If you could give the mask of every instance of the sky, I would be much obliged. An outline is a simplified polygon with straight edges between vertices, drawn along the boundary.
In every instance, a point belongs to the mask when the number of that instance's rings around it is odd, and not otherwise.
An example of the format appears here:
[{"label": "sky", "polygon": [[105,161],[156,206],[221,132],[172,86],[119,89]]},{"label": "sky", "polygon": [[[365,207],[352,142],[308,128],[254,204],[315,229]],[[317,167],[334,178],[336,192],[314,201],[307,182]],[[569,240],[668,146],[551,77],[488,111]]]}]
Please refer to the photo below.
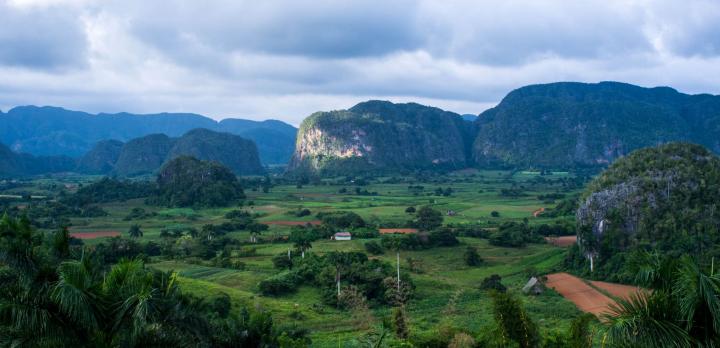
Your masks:
[{"label": "sky", "polygon": [[50,105],[91,112],[194,112],[214,118],[278,119],[297,125],[314,111],[345,109],[368,98],[421,103],[460,113],[477,114],[497,104],[510,91],[523,85],[564,81],[595,82],[613,80],[648,86],[670,86],[683,92],[720,94],[720,1],[576,0],[421,1],[391,0],[332,1],[328,0],[217,0],[201,1],[179,0],[150,1],[144,0],[0,0],[0,109],[5,111],[16,105]]}]

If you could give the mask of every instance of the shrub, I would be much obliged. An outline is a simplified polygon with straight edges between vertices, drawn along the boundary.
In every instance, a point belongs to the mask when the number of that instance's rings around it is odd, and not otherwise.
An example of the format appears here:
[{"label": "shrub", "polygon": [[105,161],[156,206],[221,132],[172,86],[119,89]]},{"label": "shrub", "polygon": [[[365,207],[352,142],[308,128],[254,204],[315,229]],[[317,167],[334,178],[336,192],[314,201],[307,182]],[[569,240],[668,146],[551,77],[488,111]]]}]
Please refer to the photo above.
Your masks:
[{"label": "shrub", "polygon": [[365,242],[364,246],[367,252],[373,255],[379,255],[384,253],[384,249],[383,248],[378,242],[374,241],[370,241],[366,243]]},{"label": "shrub", "polygon": [[500,292],[504,292],[508,289],[501,283],[502,278],[498,274],[494,274],[490,276],[483,279],[479,289],[484,290],[494,290]]},{"label": "shrub", "polygon": [[294,292],[301,281],[298,276],[293,272],[284,272],[261,281],[258,286],[262,294],[274,296]]},{"label": "shrub", "polygon": [[276,255],[272,258],[273,266],[278,269],[292,269],[293,263],[292,259],[288,257],[289,256],[285,253],[281,253]]},{"label": "shrub", "polygon": [[416,208],[414,206],[410,206],[405,209],[405,213],[411,214],[416,212]]},{"label": "shrub", "polygon": [[429,235],[430,241],[432,245],[441,246],[454,246],[460,243],[459,242],[452,231],[448,228],[444,228],[438,230],[432,231]]},{"label": "shrub", "polygon": [[484,261],[480,256],[478,253],[476,248],[471,246],[468,246],[464,254],[464,260],[467,265],[472,267],[477,266],[483,263]]},{"label": "shrub", "polygon": [[493,211],[490,213],[491,217],[496,217],[494,218],[500,217],[500,213],[497,211]]}]

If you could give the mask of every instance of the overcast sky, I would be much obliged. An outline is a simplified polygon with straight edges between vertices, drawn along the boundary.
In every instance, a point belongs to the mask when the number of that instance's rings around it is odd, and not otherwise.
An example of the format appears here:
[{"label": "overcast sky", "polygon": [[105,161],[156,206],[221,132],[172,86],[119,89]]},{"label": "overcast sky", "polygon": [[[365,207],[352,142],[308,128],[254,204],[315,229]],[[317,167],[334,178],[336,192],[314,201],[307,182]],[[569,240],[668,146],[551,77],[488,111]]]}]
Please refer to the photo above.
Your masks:
[{"label": "overcast sky", "polygon": [[684,92],[720,94],[720,1],[618,1],[604,0],[450,1],[360,0],[356,1],[298,0],[158,1],[0,0],[0,109],[6,111],[14,105],[52,105],[92,112],[195,112],[215,118],[281,119],[296,125],[313,111],[347,108],[363,100],[415,101],[461,113],[478,113],[496,104],[508,92],[523,85],[559,81],[621,81],[647,86],[667,85]]}]

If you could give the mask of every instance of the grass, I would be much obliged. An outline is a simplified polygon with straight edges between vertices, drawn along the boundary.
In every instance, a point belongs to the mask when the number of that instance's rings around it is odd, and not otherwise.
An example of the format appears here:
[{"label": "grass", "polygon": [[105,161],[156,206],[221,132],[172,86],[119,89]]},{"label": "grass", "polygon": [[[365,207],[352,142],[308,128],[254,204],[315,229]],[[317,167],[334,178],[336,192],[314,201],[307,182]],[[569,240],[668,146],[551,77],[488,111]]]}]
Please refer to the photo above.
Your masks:
[{"label": "grass", "polygon": [[[353,184],[336,184],[306,185],[301,188],[291,185],[275,186],[267,193],[246,189],[247,202],[252,201],[252,206],[212,209],[168,208],[147,206],[142,199],[101,205],[110,215],[100,218],[72,218],[73,231],[103,231],[112,230],[126,233],[132,224],[139,224],[144,233],[140,241],[159,241],[161,229],[193,226],[200,230],[204,224],[217,224],[227,221],[223,216],[230,210],[243,209],[260,215],[259,221],[307,221],[316,219],[315,214],[326,211],[351,210],[371,222],[403,224],[414,217],[404,211],[409,206],[430,205],[444,213],[451,209],[457,215],[444,217],[446,224],[479,223],[491,228],[504,221],[527,221],[531,224],[548,223],[553,219],[532,217],[532,212],[542,207],[551,208],[555,205],[538,200],[537,195],[553,192],[573,193],[557,183],[551,184],[548,180],[569,178],[569,173],[555,173],[543,176],[533,172],[483,171],[464,171],[448,175],[438,182],[427,183],[407,182],[396,183],[392,178],[381,178],[379,182],[360,188],[378,194],[371,196],[356,195]],[[492,323],[490,299],[479,287],[482,279],[493,274],[499,274],[508,288],[518,293],[529,277],[526,269],[533,268],[540,272],[549,272],[558,268],[564,257],[564,250],[547,245],[532,244],[524,248],[503,248],[490,245],[485,239],[460,238],[460,246],[401,252],[401,267],[408,271],[407,258],[419,259],[421,272],[410,273],[415,285],[415,296],[407,308],[413,332],[431,331],[443,327],[452,327],[477,332]],[[310,330],[314,347],[336,347],[351,343],[390,314],[390,308],[379,306],[372,307],[372,320],[362,323],[344,311],[323,305],[318,290],[304,285],[296,293],[278,297],[261,296],[257,288],[258,282],[277,273],[271,262],[272,256],[287,251],[291,244],[257,244],[256,256],[241,258],[246,266],[244,270],[224,269],[193,264],[188,260],[156,260],[149,267],[165,271],[178,271],[184,290],[207,298],[220,293],[227,293],[235,304],[270,310],[279,323],[297,324]],[[550,290],[538,296],[521,296],[528,311],[542,330],[564,330],[579,313],[575,306]],[[332,251],[363,251],[366,240],[338,241],[322,240],[314,243],[311,252],[322,254]],[[477,268],[464,265],[463,252],[467,246],[475,247],[486,262]],[[82,178],[72,177],[68,181],[43,179],[40,184],[43,189],[23,189],[27,192],[48,194],[47,188],[68,183],[83,183]],[[124,219],[133,208],[142,208],[153,215],[143,219],[129,221]],[[264,235],[289,235],[290,227],[273,225]],[[501,196],[501,189],[521,187],[523,195],[519,197]],[[454,190],[451,196],[436,196],[434,190],[449,187]],[[374,257],[390,263],[396,262],[394,252]],[[292,212],[304,208],[311,209],[312,216],[298,217]],[[247,241],[250,232],[240,231],[229,235]],[[410,184],[424,186],[422,191],[409,189]],[[90,245],[100,243],[104,239],[84,241]],[[15,189],[1,194],[18,194],[21,190]],[[500,212],[500,217],[490,217],[493,211]],[[348,193],[339,193],[344,187]]]}]

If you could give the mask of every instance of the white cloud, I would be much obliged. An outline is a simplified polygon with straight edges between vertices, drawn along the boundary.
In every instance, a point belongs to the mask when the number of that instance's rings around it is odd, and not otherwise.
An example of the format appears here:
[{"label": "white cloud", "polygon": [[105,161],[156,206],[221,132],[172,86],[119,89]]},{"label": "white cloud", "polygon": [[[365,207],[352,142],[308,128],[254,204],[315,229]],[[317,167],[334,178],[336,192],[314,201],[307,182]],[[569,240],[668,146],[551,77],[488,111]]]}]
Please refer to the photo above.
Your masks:
[{"label": "white cloud", "polygon": [[720,3],[701,0],[678,3],[667,1],[492,1],[392,1],[216,1],[209,3],[178,1],[158,2],[124,1],[93,2],[78,0],[0,0],[0,108],[28,104],[56,105],[93,112],[144,112],[177,111],[202,113],[212,117],[280,118],[295,124],[313,111],[346,108],[366,99],[416,101],[462,113],[479,113],[499,100],[512,89],[528,84],[570,80],[590,82],[616,80],[648,86],[669,85],[690,93],[720,93],[716,77],[720,75]]}]

